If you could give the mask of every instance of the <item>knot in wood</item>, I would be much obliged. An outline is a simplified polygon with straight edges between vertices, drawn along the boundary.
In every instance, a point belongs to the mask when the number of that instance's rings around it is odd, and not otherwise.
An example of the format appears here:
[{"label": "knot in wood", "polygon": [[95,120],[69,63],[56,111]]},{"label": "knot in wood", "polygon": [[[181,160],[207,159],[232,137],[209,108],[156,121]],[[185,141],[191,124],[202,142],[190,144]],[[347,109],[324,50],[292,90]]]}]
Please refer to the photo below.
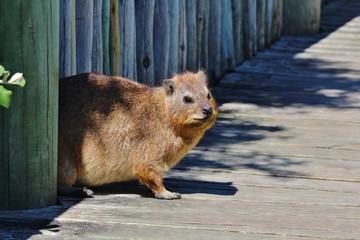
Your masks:
[{"label": "knot in wood", "polygon": [[146,55],[143,59],[143,66],[146,68],[150,66],[150,58],[147,56]]}]

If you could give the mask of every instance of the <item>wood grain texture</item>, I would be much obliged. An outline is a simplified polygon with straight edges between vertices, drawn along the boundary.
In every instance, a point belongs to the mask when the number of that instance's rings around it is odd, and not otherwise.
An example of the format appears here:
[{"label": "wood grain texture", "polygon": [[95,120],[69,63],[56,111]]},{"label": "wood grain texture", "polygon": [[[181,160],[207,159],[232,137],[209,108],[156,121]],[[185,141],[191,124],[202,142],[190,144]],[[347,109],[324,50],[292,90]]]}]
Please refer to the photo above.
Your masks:
[{"label": "wood grain texture", "polygon": [[21,1],[13,1],[0,4],[12,10],[4,13],[0,21],[0,34],[6,38],[0,54],[0,60],[12,73],[20,71],[24,73],[27,83],[25,89],[14,89],[14,96],[11,109],[5,111],[1,109],[1,119],[5,120],[1,125],[1,168],[0,190],[1,200],[0,209],[21,209],[45,207],[56,203],[57,142],[58,96],[59,59],[58,61],[60,22],[59,23],[60,1],[49,1],[33,3]]},{"label": "wood grain texture", "polygon": [[180,1],[178,1],[168,0],[168,12],[169,20],[170,36],[169,57],[168,76],[172,76],[177,73],[178,73],[179,69],[179,38],[180,16]]},{"label": "wood grain texture", "polygon": [[92,66],[91,70],[92,72],[101,73],[103,72],[103,52],[102,31],[102,0],[94,0],[93,17],[93,38],[92,43],[93,41],[92,50]]},{"label": "wood grain texture", "polygon": [[119,10],[120,32],[120,47],[121,61],[121,65],[120,69],[121,75],[127,78],[135,80],[137,79],[137,73],[136,42],[136,34],[135,11],[135,4],[134,0],[127,1],[123,0],[119,0]]},{"label": "wood grain texture", "polygon": [[196,15],[197,9],[197,5],[196,1],[185,1],[186,25],[186,37],[187,45],[186,43],[187,48],[186,65],[186,70],[192,71],[194,72],[198,69],[196,68],[197,64],[197,20]]},{"label": "wood grain texture", "polygon": [[271,37],[272,27],[273,16],[274,0],[267,0],[266,3],[265,21],[265,47],[269,47],[271,43],[272,39]]},{"label": "wood grain texture", "polygon": [[238,65],[243,61],[244,57],[244,44],[243,23],[243,0],[233,0],[231,1],[232,9],[232,15],[233,35],[234,49],[235,65]]},{"label": "wood grain texture", "polygon": [[283,33],[286,35],[303,35],[314,34],[318,32],[320,28],[320,16],[321,0],[306,0],[301,2],[294,0],[286,0],[283,4]]},{"label": "wood grain texture", "polygon": [[169,54],[170,48],[170,25],[168,7],[168,0],[155,0],[154,17],[154,32],[153,39],[154,65],[157,67],[154,67],[154,84],[158,86],[162,84],[163,80],[168,77]]},{"label": "wood grain texture", "polygon": [[92,64],[92,58],[93,36],[93,14],[94,4],[93,0],[75,0],[76,18],[76,50],[77,70],[77,74],[91,72]]},{"label": "wood grain texture", "polygon": [[75,16],[75,1],[71,1],[61,0],[60,3],[60,12],[61,10],[60,17],[60,60],[59,73],[60,77],[65,77],[77,74],[76,73],[76,32],[75,25],[76,21]]},{"label": "wood grain texture", "polygon": [[273,42],[279,39],[280,36],[282,31],[283,25],[282,21],[283,17],[283,4],[284,0],[273,0],[273,4],[272,25],[272,40]]},{"label": "wood grain texture", "polygon": [[138,81],[144,83],[151,85],[155,85],[154,72],[154,64],[153,41],[153,28],[155,0],[150,0],[148,1],[135,1],[136,27],[136,35],[137,63],[138,61],[137,68]]},{"label": "wood grain texture", "polygon": [[222,73],[226,73],[231,71],[234,70],[235,66],[234,44],[233,37],[233,28],[231,2],[231,0],[225,0],[221,1],[221,41],[221,58],[222,70],[221,68]]},{"label": "wood grain texture", "polygon": [[179,57],[178,55],[179,61],[178,59],[179,66],[178,68],[180,73],[186,71],[187,50],[187,31],[186,26],[187,28],[186,21],[186,0],[179,0],[180,7],[179,5],[180,12],[179,15],[180,15],[179,20]]},{"label": "wood grain texture", "polygon": [[202,69],[207,70],[209,67],[209,55],[208,48],[209,42],[208,38],[209,34],[209,1],[205,0],[201,0],[197,1],[197,30],[196,28],[197,34],[197,69]]},{"label": "wood grain texture", "polygon": [[120,75],[120,40],[119,19],[119,4],[118,0],[110,0],[110,30],[109,35],[110,33],[109,51],[110,71],[111,75]]},{"label": "wood grain texture", "polygon": [[257,24],[257,47],[258,51],[263,51],[265,47],[265,39],[266,19],[266,10],[267,0],[257,0],[257,14],[256,18]]},{"label": "wood grain texture", "polygon": [[209,27],[209,42],[208,48],[209,56],[209,68],[208,73],[210,77],[210,83],[215,84],[220,78],[222,74],[221,69],[221,1],[214,0],[210,0],[209,7]]},{"label": "wood grain texture", "polygon": [[103,0],[102,7],[102,29],[103,55],[103,73],[109,75],[110,75],[110,43],[109,45],[110,39],[110,1],[108,0]]},{"label": "wood grain texture", "polygon": [[257,52],[257,26],[256,22],[257,6],[257,1],[253,0],[244,0],[243,10],[244,32],[244,57],[247,58],[252,58]]}]

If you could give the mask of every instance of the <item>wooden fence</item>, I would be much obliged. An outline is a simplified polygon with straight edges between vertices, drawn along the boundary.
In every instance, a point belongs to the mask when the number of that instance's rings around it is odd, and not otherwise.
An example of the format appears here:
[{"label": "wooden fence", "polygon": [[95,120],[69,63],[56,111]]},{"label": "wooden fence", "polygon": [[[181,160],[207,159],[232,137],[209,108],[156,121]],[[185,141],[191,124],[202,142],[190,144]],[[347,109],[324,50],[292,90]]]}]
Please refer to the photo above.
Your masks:
[{"label": "wooden fence", "polygon": [[232,70],[246,58],[250,58],[280,37],[282,26],[282,12],[283,0],[178,0],[79,0],[73,1],[61,0],[60,68],[61,77],[90,71],[123,76],[151,85],[159,85],[162,80],[175,74],[186,70],[194,71],[205,68],[210,76],[213,84],[227,72]]}]

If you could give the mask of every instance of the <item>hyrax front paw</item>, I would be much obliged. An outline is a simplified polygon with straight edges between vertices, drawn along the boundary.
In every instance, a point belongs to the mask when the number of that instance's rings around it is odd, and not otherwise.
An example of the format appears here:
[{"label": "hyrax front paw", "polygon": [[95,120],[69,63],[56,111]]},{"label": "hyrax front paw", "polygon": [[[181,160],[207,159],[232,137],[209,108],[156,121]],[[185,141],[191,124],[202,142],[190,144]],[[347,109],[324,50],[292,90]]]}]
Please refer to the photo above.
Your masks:
[{"label": "hyrax front paw", "polygon": [[181,199],[181,194],[179,193],[167,191],[164,187],[163,191],[159,192],[155,192],[155,197],[158,199],[164,199],[168,200],[177,199]]}]

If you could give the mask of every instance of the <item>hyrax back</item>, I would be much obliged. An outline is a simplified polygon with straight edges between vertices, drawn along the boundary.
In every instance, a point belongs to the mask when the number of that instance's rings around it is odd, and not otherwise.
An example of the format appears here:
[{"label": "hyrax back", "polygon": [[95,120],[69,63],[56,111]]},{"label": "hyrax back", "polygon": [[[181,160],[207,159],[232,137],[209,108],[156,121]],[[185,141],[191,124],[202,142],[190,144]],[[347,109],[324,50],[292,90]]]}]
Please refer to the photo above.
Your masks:
[{"label": "hyrax back", "polygon": [[74,76],[60,80],[59,142],[59,150],[58,183],[59,187],[86,186],[94,186],[114,182],[124,181],[136,178],[152,190],[157,198],[163,198],[167,199],[180,198],[180,194],[167,191],[163,185],[163,173],[171,168],[192,148],[197,144],[207,129],[213,126],[218,114],[218,110],[215,102],[207,87],[206,75],[202,72],[178,74],[171,79],[165,80],[162,87],[153,88],[119,77],[112,77],[93,73]]}]

